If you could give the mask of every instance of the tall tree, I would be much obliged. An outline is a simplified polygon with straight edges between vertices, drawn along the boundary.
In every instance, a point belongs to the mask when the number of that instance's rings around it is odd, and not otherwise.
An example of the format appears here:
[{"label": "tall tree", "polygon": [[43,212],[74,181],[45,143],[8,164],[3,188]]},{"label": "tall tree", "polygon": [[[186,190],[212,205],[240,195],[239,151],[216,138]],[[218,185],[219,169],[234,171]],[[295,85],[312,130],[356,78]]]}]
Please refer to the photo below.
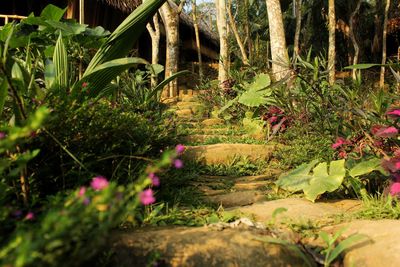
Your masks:
[{"label": "tall tree", "polygon": [[[158,64],[159,60],[159,51],[160,35],[160,31],[159,18],[157,12],[153,17],[153,25],[150,23],[147,24],[146,27],[148,31],[151,38],[152,46],[152,64]],[[153,75],[152,74],[151,80],[151,84],[152,86],[156,86],[157,82],[157,77]]]},{"label": "tall tree", "polygon": [[[386,0],[386,3],[384,15],[383,33],[382,40],[382,61],[381,63],[382,65],[386,64],[387,50],[387,30],[388,20],[388,16],[390,5],[390,0]],[[382,90],[384,87],[385,77],[385,67],[383,66],[381,67],[380,78],[379,86]]]},{"label": "tall tree", "polygon": [[227,10],[229,18],[230,26],[233,32],[237,43],[239,47],[241,53],[242,59],[244,65],[249,65],[249,62],[245,47],[239,33],[236,23],[235,19],[232,13],[232,0],[228,0],[228,5]]},{"label": "tall tree", "polygon": [[335,4],[335,0],[329,0],[328,15],[328,21],[329,39],[328,56],[329,84],[332,85],[335,83],[335,75],[336,67],[335,69],[336,54],[335,33],[336,29],[336,25]]},{"label": "tall tree", "polygon": [[276,81],[281,80],[287,76],[289,72],[289,58],[286,43],[283,21],[281,9],[280,2],[279,0],[266,0],[267,11],[268,15],[271,48],[272,66],[273,75]]},{"label": "tall tree", "polygon": [[197,9],[196,0],[191,0],[192,11],[192,15],[194,26],[196,41],[196,46],[198,57],[199,69],[199,73],[200,81],[204,80],[203,79],[202,59],[201,49],[201,45],[200,38],[197,13]]},{"label": "tall tree", "polygon": [[[160,12],[162,20],[163,20],[166,33],[166,55],[165,74],[165,78],[167,78],[178,71],[179,65],[179,16],[182,11],[185,0],[181,1],[178,7],[171,1],[169,0],[161,7]],[[178,80],[174,79],[167,87],[167,91],[162,92],[164,97],[174,97],[178,95]]]},{"label": "tall tree", "polygon": [[218,80],[222,83],[228,79],[228,74],[230,62],[229,61],[229,51],[228,38],[227,23],[226,16],[227,12],[226,7],[226,0],[215,0],[216,7],[217,11],[217,26],[219,35],[220,45],[219,68]]}]

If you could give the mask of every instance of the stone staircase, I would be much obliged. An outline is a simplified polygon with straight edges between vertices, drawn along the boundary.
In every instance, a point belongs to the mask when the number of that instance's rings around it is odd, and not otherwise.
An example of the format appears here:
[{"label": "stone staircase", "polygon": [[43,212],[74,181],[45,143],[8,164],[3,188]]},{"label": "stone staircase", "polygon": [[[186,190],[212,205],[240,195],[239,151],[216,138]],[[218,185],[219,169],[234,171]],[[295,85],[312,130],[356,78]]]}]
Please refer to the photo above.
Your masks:
[{"label": "stone staircase", "polygon": [[[236,159],[245,159],[248,164],[256,164],[261,161],[267,163],[262,173],[243,176],[217,175],[205,174],[195,178],[191,184],[202,193],[206,201],[215,204],[230,214],[236,214],[240,219],[230,223],[215,223],[200,227],[188,227],[174,226],[145,228],[130,232],[124,231],[115,231],[108,242],[110,250],[110,266],[197,266],[227,266],[275,267],[284,266],[321,266],[321,256],[316,256],[314,249],[323,247],[323,242],[318,236],[319,231],[324,231],[332,235],[343,229],[347,229],[342,236],[347,237],[355,233],[366,235],[365,240],[346,250],[343,258],[330,266],[396,267],[400,262],[400,243],[397,239],[400,233],[400,223],[396,220],[366,220],[340,221],[344,216],[348,216],[362,208],[362,202],[355,200],[340,200],[313,203],[302,198],[288,198],[267,201],[266,194],[272,192],[272,184],[282,171],[268,167],[273,158],[272,154],[279,144],[247,144],[231,142],[233,136],[240,134],[240,130],[226,124],[223,120],[206,117],[205,109],[193,95],[182,95],[177,103],[171,105],[171,109],[175,110],[180,122],[190,128],[189,134],[182,136],[183,142],[187,144],[183,159],[208,167],[228,165],[235,166]],[[208,145],[210,139],[223,141]]]}]

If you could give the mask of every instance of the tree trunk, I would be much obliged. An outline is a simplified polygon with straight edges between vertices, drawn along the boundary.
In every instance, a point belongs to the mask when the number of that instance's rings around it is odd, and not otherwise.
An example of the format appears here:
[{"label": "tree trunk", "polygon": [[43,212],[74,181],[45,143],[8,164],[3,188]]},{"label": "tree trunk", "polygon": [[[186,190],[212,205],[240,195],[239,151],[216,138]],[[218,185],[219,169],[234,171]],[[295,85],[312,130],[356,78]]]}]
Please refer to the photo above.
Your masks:
[{"label": "tree trunk", "polygon": [[226,15],[226,4],[225,0],[215,0],[217,12],[217,24],[220,42],[219,70],[218,79],[220,83],[224,82],[224,81],[228,80],[229,62],[229,56],[228,35]]},{"label": "tree trunk", "polygon": [[198,60],[199,66],[198,64],[199,70],[199,74],[200,82],[204,81],[203,80],[202,58],[201,50],[201,46],[199,30],[198,24],[197,13],[196,0],[192,0],[191,2],[192,6],[192,14],[194,26],[196,41],[196,47],[198,56]]},{"label": "tree trunk", "polygon": [[296,26],[294,40],[294,47],[293,56],[294,58],[298,56],[296,55],[299,55],[299,42],[301,29],[302,13],[302,9],[301,11],[302,5],[302,0],[296,0],[295,3],[295,10],[296,22]]},{"label": "tree trunk", "polygon": [[232,0],[228,0],[228,5],[227,10],[229,18],[230,25],[233,32],[236,40],[241,52],[242,60],[244,65],[249,65],[249,63],[245,47],[240,37],[238,30],[236,26],[236,23],[233,16],[231,8],[232,8]]},{"label": "tree trunk", "polygon": [[[387,30],[388,18],[388,14],[390,6],[390,0],[386,0],[385,12],[384,17],[383,31],[382,42],[382,61],[381,63],[382,65],[386,64],[387,50]],[[384,87],[385,77],[385,67],[383,66],[381,68],[380,77],[380,81],[379,85],[382,90]]]},{"label": "tree trunk", "polygon": [[[356,8],[352,13],[350,17],[349,28],[349,34],[353,44],[354,50],[354,56],[352,64],[354,65],[358,64],[359,55],[360,49],[356,38],[354,32],[354,23],[355,17],[358,13],[360,9],[362,1],[363,0],[358,0],[358,2]],[[352,72],[352,76],[353,80],[356,80],[357,76],[357,71],[359,70],[353,69]]]},{"label": "tree trunk", "polygon": [[287,49],[286,44],[284,28],[281,9],[280,2],[279,0],[266,0],[266,4],[267,8],[270,33],[271,56],[272,58],[272,67],[273,75],[276,81],[282,80],[284,78],[289,74],[289,58]]},{"label": "tree trunk", "polygon": [[333,0],[329,0],[328,18],[329,36],[328,58],[329,83],[332,86],[335,82],[335,62],[336,55],[335,34],[336,26],[335,5],[335,1]]},{"label": "tree trunk", "polygon": [[248,50],[248,58],[251,63],[253,59],[253,41],[251,37],[251,33],[249,19],[249,0],[244,0],[244,8],[245,18],[244,25],[246,36],[246,40],[245,44],[247,44]]},{"label": "tree trunk", "polygon": [[[183,5],[183,1],[177,10],[170,6],[174,4],[168,1],[161,7],[160,11],[162,19],[163,20],[166,33],[166,43],[167,41],[166,50],[165,78],[167,78],[178,71],[179,65],[179,15],[182,9],[181,8]],[[178,95],[178,81],[179,80],[175,79],[167,86],[168,90],[163,92],[163,96],[168,97],[174,97]]]},{"label": "tree trunk", "polygon": [[[160,33],[160,28],[159,23],[158,14],[156,13],[153,18],[153,27],[149,22],[146,26],[147,29],[151,38],[152,46],[152,64],[158,64],[159,60],[159,53]],[[157,85],[157,77],[156,75],[152,75],[151,80],[151,86],[153,87]]]}]

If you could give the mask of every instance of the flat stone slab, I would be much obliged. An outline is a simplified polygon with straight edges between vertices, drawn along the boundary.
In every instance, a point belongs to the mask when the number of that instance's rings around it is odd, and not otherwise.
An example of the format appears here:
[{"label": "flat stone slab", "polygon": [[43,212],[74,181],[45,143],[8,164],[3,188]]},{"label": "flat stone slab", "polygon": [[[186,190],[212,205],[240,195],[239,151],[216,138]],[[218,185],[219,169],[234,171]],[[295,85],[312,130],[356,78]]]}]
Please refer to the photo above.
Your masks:
[{"label": "flat stone slab", "polygon": [[265,200],[266,198],[265,194],[263,192],[255,190],[248,191],[244,191],[232,192],[216,195],[208,196],[207,195],[206,200],[214,204],[220,205],[224,207],[225,208],[245,206],[249,205]]},{"label": "flat stone slab", "polygon": [[183,118],[188,118],[192,117],[193,113],[191,109],[179,109],[181,110],[176,110],[175,112],[178,117]]},{"label": "flat stone slab", "polygon": [[237,210],[246,214],[252,215],[257,221],[264,222],[268,221],[272,219],[272,215],[277,208],[286,208],[288,211],[280,213],[275,219],[278,221],[285,220],[301,221],[310,220],[325,219],[330,216],[335,215],[357,211],[361,206],[363,202],[356,200],[342,200],[333,202],[321,202],[313,203],[305,199],[295,198],[289,198],[285,199],[282,199],[257,203],[250,206],[239,208]]},{"label": "flat stone slab", "polygon": [[269,234],[268,230],[254,229],[226,229],[218,231],[205,227],[193,228],[179,227],[162,229],[149,228],[131,232],[118,231],[111,234],[111,239],[107,242],[112,255],[110,260],[111,266],[128,267],[137,266],[141,266],[202,267],[206,266],[231,267],[240,266],[263,267],[278,267],[305,266],[303,259],[292,250],[278,244],[268,243],[257,240],[257,238],[263,238]]},{"label": "flat stone slab", "polygon": [[270,159],[277,146],[278,145],[268,145],[246,144],[213,144],[215,145],[192,146],[187,146],[183,157],[187,160],[197,161],[201,163],[209,165],[216,164],[228,164],[232,162],[235,158],[246,158],[251,161],[266,161]]},{"label": "flat stone slab", "polygon": [[194,135],[189,135],[184,137],[183,140],[184,142],[191,143],[198,143],[205,142],[208,140],[216,139],[220,140],[225,141],[231,137],[224,135],[216,135],[209,134],[211,135],[192,134]]},{"label": "flat stone slab", "polygon": [[211,126],[222,125],[226,122],[222,119],[216,118],[209,118],[211,119],[206,119],[200,123],[204,126]]},{"label": "flat stone slab", "polygon": [[381,220],[377,221],[367,220],[357,220],[352,222],[324,228],[324,231],[335,233],[344,227],[347,229],[343,235],[345,237],[356,233],[361,234],[366,236],[365,241],[362,241],[356,244],[346,252],[344,259],[344,267],[360,266],[365,267],[396,267],[400,266],[400,244],[399,240],[400,232],[400,220]]}]

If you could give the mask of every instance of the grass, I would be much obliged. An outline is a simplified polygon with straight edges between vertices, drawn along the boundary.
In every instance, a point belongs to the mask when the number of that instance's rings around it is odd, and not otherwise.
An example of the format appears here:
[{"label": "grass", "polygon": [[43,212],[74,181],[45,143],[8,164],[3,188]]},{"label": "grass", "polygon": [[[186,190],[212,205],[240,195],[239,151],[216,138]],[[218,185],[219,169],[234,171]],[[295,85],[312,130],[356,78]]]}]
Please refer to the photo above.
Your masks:
[{"label": "grass", "polygon": [[386,196],[382,194],[377,196],[367,195],[363,197],[363,206],[361,210],[354,215],[355,218],[360,219],[368,219],[375,220],[388,219],[392,219],[396,220],[400,219],[400,203],[398,199],[390,196],[390,195]]}]

